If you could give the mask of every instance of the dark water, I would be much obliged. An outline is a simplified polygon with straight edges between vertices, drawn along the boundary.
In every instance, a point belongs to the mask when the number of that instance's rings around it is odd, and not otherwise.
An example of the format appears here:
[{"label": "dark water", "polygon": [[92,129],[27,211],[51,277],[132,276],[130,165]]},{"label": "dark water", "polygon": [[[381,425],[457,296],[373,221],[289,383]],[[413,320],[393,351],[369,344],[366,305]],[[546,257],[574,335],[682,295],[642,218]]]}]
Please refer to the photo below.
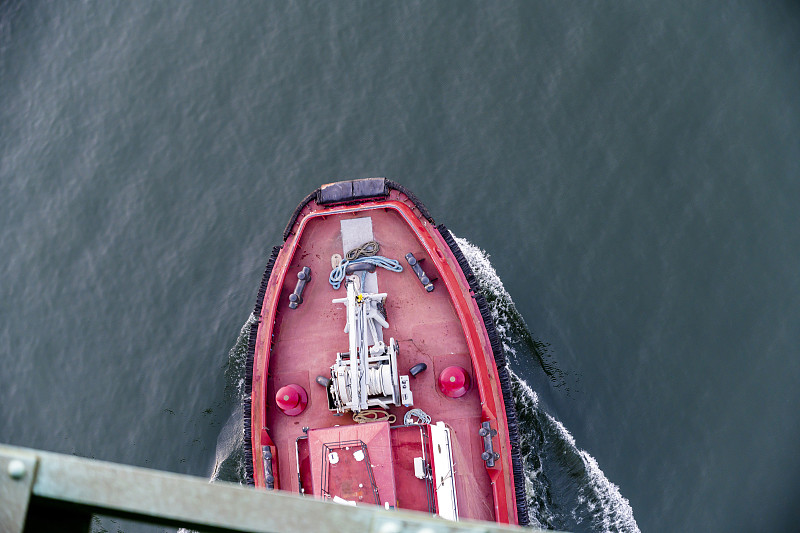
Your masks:
[{"label": "dark water", "polygon": [[323,182],[342,177],[389,176],[412,189],[438,220],[479,249],[471,254],[501,323],[517,377],[517,404],[525,421],[531,514],[543,526],[580,531],[795,530],[800,517],[800,214],[800,8],[794,3],[727,2],[511,3],[11,2],[0,7],[0,442],[197,475],[236,479],[239,333],[252,308],[266,256],[297,202]]}]

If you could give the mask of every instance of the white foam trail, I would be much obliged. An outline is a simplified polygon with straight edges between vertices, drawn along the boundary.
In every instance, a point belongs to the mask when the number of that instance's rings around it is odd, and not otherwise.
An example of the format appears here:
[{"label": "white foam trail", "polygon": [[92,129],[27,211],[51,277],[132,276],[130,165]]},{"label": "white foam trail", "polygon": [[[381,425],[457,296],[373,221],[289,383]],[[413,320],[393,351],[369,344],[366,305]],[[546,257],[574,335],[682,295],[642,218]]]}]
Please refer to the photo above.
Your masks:
[{"label": "white foam trail", "polygon": [[[530,429],[525,422],[526,415],[535,417],[545,434],[544,440],[547,441],[547,434],[555,435],[560,444],[556,448],[567,447],[566,453],[577,458],[581,461],[585,475],[580,477],[583,482],[577,488],[577,497],[569,513],[574,523],[579,523],[588,518],[594,531],[617,532],[640,532],[629,502],[620,492],[619,487],[607,479],[594,457],[577,446],[573,437],[562,423],[540,408],[537,394],[526,382],[511,371],[512,378],[517,386],[515,393],[523,397],[516,400],[523,404],[526,413],[521,413],[522,430]],[[540,467],[535,470],[529,466],[526,468],[527,486],[528,491],[544,488],[543,466],[540,461]],[[542,525],[551,524],[557,519],[548,507],[537,506],[539,516],[531,516]],[[542,462],[547,460],[547,455],[541,450],[534,450]],[[536,495],[529,492],[529,499],[535,499]],[[530,435],[522,434],[521,438],[530,439]]]},{"label": "white foam trail", "polygon": [[510,341],[512,337],[509,317],[518,314],[511,298],[491,263],[487,253],[465,239],[453,236],[456,242],[462,251],[488,300],[490,295],[494,297],[489,302],[492,315],[497,331],[500,336],[507,354],[511,355],[516,359],[517,352]]},{"label": "white foam trail", "polygon": [[539,399],[537,393],[529,386],[527,382],[518,376],[512,371],[510,371],[512,378],[517,380],[520,387],[528,405],[534,409],[538,408],[539,404]]},{"label": "white foam trail", "polygon": [[242,449],[244,444],[243,421],[243,410],[241,402],[231,414],[225,424],[222,428],[217,439],[215,462],[212,473],[209,482],[215,482],[219,477],[222,465],[237,452]]},{"label": "white foam trail", "polygon": [[246,372],[247,347],[249,339],[250,325],[255,319],[251,314],[242,326],[236,342],[229,352],[226,373],[226,394],[233,405],[233,409],[218,436],[215,453],[215,460],[209,482],[214,482],[221,478],[226,481],[243,483],[244,475],[243,453],[244,449],[244,430],[243,409],[244,383]]},{"label": "white foam trail", "polygon": [[[581,459],[585,468],[588,479],[588,485],[579,488],[578,502],[586,507],[596,529],[603,531],[624,531],[639,532],[638,526],[633,516],[633,511],[628,500],[622,496],[617,485],[608,480],[594,458],[586,451],[578,448],[573,437],[562,423],[547,413],[543,413],[552,427],[556,429],[563,439]],[[572,511],[574,517],[578,518],[578,507]]]},{"label": "white foam trail", "polygon": [[[533,432],[533,425],[524,423],[526,419],[538,421],[542,432],[556,436],[561,441],[559,449],[566,445],[567,452],[579,458],[583,465],[586,476],[580,476],[583,482],[577,489],[577,497],[570,512],[570,519],[577,524],[588,518],[594,531],[614,531],[639,532],[629,501],[621,495],[618,486],[608,480],[594,458],[587,452],[577,447],[574,438],[562,423],[541,409],[537,393],[512,371],[511,376],[516,385],[516,402],[522,406],[519,410],[521,430]],[[507,352],[513,355],[513,362],[518,363],[518,354],[514,347],[512,320],[524,325],[513,302],[485,252],[465,239],[454,237],[471,267],[490,306],[497,331]],[[545,500],[532,492],[540,488],[546,488],[547,478],[543,475],[544,463],[548,458],[543,450],[534,450],[534,436],[522,433],[521,437],[539,459],[539,465],[536,469],[526,465],[527,491],[529,495],[532,523],[544,526],[560,521]]]}]

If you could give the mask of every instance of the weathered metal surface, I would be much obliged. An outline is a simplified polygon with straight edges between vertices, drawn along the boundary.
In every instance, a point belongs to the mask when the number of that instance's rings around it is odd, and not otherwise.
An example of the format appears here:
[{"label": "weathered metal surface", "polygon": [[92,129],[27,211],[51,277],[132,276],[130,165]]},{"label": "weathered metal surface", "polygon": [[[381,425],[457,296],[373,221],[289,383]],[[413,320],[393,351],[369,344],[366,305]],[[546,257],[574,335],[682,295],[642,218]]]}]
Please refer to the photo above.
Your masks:
[{"label": "weathered metal surface", "polygon": [[23,531],[26,516],[31,495],[31,489],[37,466],[37,459],[34,453],[21,449],[8,450],[0,445],[0,531],[4,533],[15,533]]},{"label": "weathered metal surface", "polygon": [[29,502],[37,512],[92,513],[128,518],[148,523],[185,527],[206,531],[274,532],[278,533],[359,531],[372,533],[429,532],[434,533],[524,531],[520,528],[491,523],[467,522],[447,522],[426,514],[404,511],[385,511],[376,507],[350,507],[284,493],[262,491],[227,483],[210,484],[204,479],[58,454],[0,445],[0,532],[25,531],[25,517]]}]

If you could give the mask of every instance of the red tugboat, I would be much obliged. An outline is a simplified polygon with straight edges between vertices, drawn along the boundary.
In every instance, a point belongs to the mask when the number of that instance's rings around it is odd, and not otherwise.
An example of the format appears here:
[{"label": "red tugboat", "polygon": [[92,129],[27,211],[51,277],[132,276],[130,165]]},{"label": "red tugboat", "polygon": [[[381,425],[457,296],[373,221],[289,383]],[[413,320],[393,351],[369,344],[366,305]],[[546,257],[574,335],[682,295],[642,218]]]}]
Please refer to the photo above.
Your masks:
[{"label": "red tugboat", "polygon": [[517,425],[505,356],[488,307],[472,271],[454,239],[443,225],[436,226],[424,205],[403,186],[381,177],[326,184],[302,200],[285,228],[283,245],[273,248],[258,295],[250,335],[244,400],[247,482],[261,488],[289,491],[354,506],[366,504],[428,512],[449,520],[470,519],[525,525],[528,521],[523,468],[518,447]]}]

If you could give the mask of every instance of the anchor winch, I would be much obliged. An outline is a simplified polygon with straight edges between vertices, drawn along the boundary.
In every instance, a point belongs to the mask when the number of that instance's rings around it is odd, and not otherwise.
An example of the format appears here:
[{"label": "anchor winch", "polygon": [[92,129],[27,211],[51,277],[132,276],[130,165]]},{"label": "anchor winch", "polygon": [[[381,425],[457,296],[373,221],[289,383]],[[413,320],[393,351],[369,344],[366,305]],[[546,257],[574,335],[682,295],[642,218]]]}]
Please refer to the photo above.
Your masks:
[{"label": "anchor winch", "polygon": [[374,407],[388,409],[390,405],[410,407],[414,402],[409,383],[409,376],[399,374],[397,362],[398,345],[394,338],[390,338],[388,344],[384,343],[382,330],[389,326],[381,310],[387,297],[386,293],[361,293],[361,281],[358,275],[347,276],[346,285],[347,297],[331,300],[345,305],[347,316],[345,331],[349,338],[349,352],[336,353],[336,361],[331,367],[331,380],[328,386],[330,410],[342,413],[349,411],[355,413]]}]

